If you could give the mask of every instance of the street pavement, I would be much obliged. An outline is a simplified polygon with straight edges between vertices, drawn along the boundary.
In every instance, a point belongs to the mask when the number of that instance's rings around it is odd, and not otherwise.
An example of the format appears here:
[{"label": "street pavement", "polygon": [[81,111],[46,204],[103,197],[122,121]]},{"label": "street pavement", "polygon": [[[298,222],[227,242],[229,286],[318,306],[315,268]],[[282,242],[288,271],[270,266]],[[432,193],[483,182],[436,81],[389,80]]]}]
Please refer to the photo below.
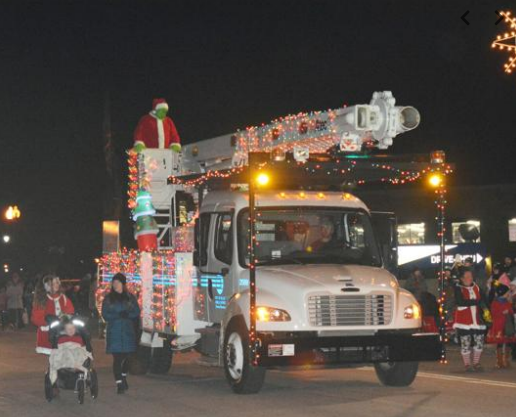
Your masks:
[{"label": "street pavement", "polygon": [[31,329],[17,332],[0,332],[0,417],[117,416],[132,417],[189,416],[239,416],[316,416],[445,417],[516,416],[516,367],[509,370],[494,370],[494,351],[489,348],[484,357],[484,373],[463,373],[456,348],[450,352],[448,365],[423,363],[415,383],[409,388],[391,388],[380,385],[372,368],[346,369],[314,369],[269,371],[264,389],[257,395],[243,396],[233,394],[226,383],[222,369],[198,365],[199,355],[194,353],[176,355],[172,369],[168,375],[129,376],[130,389],[125,395],[116,395],[111,370],[111,358],[104,353],[104,341],[94,340],[96,368],[99,374],[100,394],[96,400],[87,397],[84,405],[78,405],[73,391],[61,391],[61,395],[50,404],[45,401],[43,391],[43,376],[47,363],[46,357],[34,354],[35,333]]}]

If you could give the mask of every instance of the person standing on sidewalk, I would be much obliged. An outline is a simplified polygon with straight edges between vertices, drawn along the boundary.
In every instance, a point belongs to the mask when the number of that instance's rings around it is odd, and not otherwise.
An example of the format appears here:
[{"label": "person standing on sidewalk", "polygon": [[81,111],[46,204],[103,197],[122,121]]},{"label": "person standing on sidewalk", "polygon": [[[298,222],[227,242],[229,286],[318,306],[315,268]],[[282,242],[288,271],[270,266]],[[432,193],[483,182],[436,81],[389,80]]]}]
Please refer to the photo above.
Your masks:
[{"label": "person standing on sidewalk", "polygon": [[491,290],[493,294],[492,298],[493,300],[490,306],[493,320],[493,323],[487,335],[487,343],[493,344],[497,344],[497,355],[496,368],[501,369],[510,367],[510,362],[511,356],[510,345],[516,342],[516,332],[514,320],[514,313],[512,305],[511,295],[509,287],[495,281]]},{"label": "person standing on sidewalk", "polygon": [[134,295],[129,292],[126,285],[126,277],[121,273],[116,273],[112,279],[111,291],[106,296],[102,305],[102,316],[107,323],[106,346],[106,352],[113,355],[113,371],[117,388],[117,394],[123,394],[128,388],[127,378],[128,366],[128,358],[130,354],[135,352],[137,347],[136,332],[136,322],[139,318],[140,314],[140,309],[137,301]]},{"label": "person standing on sidewalk", "polygon": [[23,327],[22,319],[23,309],[23,301],[24,285],[18,273],[13,273],[13,274],[10,280],[7,284],[6,290],[7,300],[7,307],[9,318],[9,322],[12,329],[19,329]]},{"label": "person standing on sidewalk", "polygon": [[460,280],[454,291],[455,295],[455,302],[456,308],[453,328],[457,331],[461,346],[461,354],[466,371],[471,371],[480,370],[480,361],[484,346],[484,341],[486,329],[485,321],[490,321],[490,315],[485,302],[485,297],[479,286],[474,281],[473,274],[470,269],[462,269],[460,272]]}]

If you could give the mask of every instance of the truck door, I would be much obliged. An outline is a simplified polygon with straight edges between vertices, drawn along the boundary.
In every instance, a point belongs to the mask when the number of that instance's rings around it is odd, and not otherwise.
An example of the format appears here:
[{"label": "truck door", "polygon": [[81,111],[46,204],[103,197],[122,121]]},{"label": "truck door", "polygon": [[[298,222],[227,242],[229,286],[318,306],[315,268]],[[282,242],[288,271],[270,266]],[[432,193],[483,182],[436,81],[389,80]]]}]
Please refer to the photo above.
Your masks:
[{"label": "truck door", "polygon": [[217,323],[222,321],[228,300],[233,294],[235,290],[232,277],[232,268],[234,253],[234,213],[232,212],[221,212],[214,215],[214,224],[211,242],[213,246],[212,254],[208,261],[207,288],[210,322]]},{"label": "truck door", "polygon": [[394,213],[386,212],[371,212],[372,223],[377,243],[381,252],[384,267],[397,277],[398,274],[398,251],[397,228],[397,220]]}]

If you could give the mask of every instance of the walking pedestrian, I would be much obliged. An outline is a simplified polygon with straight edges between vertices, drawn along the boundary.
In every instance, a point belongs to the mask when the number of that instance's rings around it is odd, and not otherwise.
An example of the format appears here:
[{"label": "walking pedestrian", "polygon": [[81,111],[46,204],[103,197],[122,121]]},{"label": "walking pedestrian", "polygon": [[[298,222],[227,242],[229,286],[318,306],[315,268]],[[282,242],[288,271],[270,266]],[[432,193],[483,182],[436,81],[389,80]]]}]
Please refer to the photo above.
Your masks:
[{"label": "walking pedestrian", "polygon": [[8,324],[7,299],[6,290],[6,288],[1,283],[0,286],[0,325],[2,329],[2,331],[4,331]]},{"label": "walking pedestrian", "polygon": [[7,284],[6,290],[7,300],[7,307],[9,318],[9,324],[12,329],[19,329],[23,327],[22,319],[23,309],[23,299],[24,285],[18,273],[13,273],[10,280]]},{"label": "walking pedestrian", "polygon": [[112,279],[111,289],[104,299],[102,306],[102,316],[107,323],[106,346],[106,352],[112,354],[113,358],[113,370],[118,394],[122,394],[129,388],[127,380],[128,364],[128,358],[131,353],[135,352],[137,347],[136,332],[136,325],[140,315],[140,309],[135,296],[128,291],[126,277],[121,273],[116,273]]},{"label": "walking pedestrian", "polygon": [[421,271],[418,267],[414,267],[411,273],[407,279],[405,285],[405,289],[411,292],[416,298],[419,301],[421,298],[422,293],[428,291],[428,289],[425,278]]},{"label": "walking pedestrian", "polygon": [[36,352],[43,354],[50,355],[52,348],[49,338],[49,326],[47,322],[47,316],[56,316],[60,318],[64,315],[70,315],[74,314],[74,307],[71,301],[62,292],[60,279],[52,275],[46,275],[36,286],[36,288],[32,313],[32,323],[38,327],[37,334],[37,341]]},{"label": "walking pedestrian", "polygon": [[467,269],[462,269],[460,273],[460,282],[455,288],[455,300],[456,308],[453,328],[457,331],[461,346],[461,353],[464,365],[466,371],[470,371],[481,370],[480,361],[484,346],[484,339],[486,328],[485,321],[490,321],[490,315],[485,302],[485,295],[478,285],[474,282],[472,270]]},{"label": "walking pedestrian", "polygon": [[493,302],[491,303],[492,325],[487,335],[487,343],[493,344],[497,344],[497,353],[496,368],[501,369],[510,367],[510,344],[516,343],[516,330],[514,322],[514,312],[510,298],[511,294],[509,288],[496,280],[491,289],[493,293]]}]

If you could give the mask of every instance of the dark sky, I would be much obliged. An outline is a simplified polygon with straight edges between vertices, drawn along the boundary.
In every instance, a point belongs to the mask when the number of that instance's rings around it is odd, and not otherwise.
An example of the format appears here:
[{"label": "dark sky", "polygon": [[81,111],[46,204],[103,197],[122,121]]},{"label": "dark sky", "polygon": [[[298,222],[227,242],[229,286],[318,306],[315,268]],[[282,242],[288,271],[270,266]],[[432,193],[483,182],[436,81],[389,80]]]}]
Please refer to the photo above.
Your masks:
[{"label": "dark sky", "polygon": [[[139,117],[150,110],[152,97],[166,96],[184,143],[223,134],[293,112],[324,109],[348,104],[367,103],[375,90],[392,90],[399,103],[417,106],[423,118],[419,129],[396,139],[392,152],[423,152],[443,148],[457,167],[456,182],[467,184],[515,182],[516,161],[516,75],[508,76],[501,71],[507,55],[490,49],[491,40],[504,29],[502,24],[495,26],[496,12],[511,6],[511,2],[451,1],[295,1],[248,1],[90,2],[1,2],[0,15],[0,206],[16,202],[22,210],[23,220],[18,226],[18,255],[34,259],[51,244],[63,245],[73,256],[92,257],[100,252],[100,234],[105,176],[102,153],[103,99],[110,91],[113,132],[120,148],[129,147],[133,130]],[[459,17],[468,9],[468,26]]]}]

